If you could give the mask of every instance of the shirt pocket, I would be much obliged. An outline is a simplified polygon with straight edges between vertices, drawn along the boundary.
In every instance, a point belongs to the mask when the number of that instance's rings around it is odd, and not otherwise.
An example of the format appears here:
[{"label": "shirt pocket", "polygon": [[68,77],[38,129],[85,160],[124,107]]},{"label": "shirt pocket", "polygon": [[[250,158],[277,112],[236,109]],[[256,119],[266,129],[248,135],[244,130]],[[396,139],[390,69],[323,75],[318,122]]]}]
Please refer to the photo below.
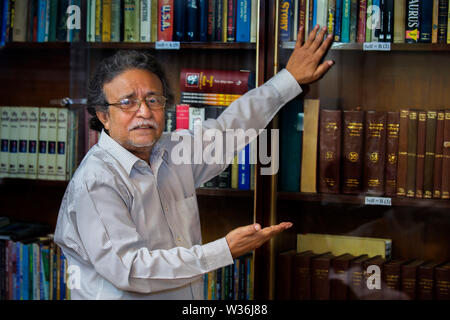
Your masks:
[{"label": "shirt pocket", "polygon": [[175,208],[177,212],[177,222],[176,222],[180,235],[175,235],[175,240],[178,245],[185,246],[182,244],[186,244],[189,247],[196,244],[201,244],[201,231],[199,213],[198,208],[197,199],[195,195],[179,200],[175,203]]}]

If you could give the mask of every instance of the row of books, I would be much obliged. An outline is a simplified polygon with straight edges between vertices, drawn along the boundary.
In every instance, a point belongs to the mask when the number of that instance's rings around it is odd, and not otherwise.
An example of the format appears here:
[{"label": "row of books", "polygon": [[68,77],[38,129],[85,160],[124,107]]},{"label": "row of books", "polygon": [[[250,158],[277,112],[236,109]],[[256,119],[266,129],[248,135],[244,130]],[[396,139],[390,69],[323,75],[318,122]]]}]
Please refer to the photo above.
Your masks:
[{"label": "row of books", "polygon": [[278,255],[277,272],[278,278],[277,299],[320,300],[357,300],[361,299],[414,300],[450,300],[450,289],[448,285],[450,278],[450,261],[442,261],[438,262],[415,259],[400,260],[391,258],[387,250],[392,244],[390,239],[319,234],[298,234],[297,239],[297,249],[284,252]]},{"label": "row of books", "polygon": [[246,42],[256,42],[257,18],[257,0],[252,0],[105,0],[86,0],[86,12],[81,12],[81,0],[0,0],[0,45],[10,41],[46,42],[61,41],[73,42],[84,41],[80,38],[81,22],[81,15],[86,15],[86,42],[122,42],[193,41]]},{"label": "row of books", "polygon": [[0,126],[0,138],[1,142],[0,157],[0,178],[17,178],[66,181],[70,179],[74,171],[76,164],[77,124],[78,118],[74,112],[64,108],[15,107],[1,106],[0,111],[1,115]]},{"label": "row of books", "polygon": [[315,25],[326,26],[329,34],[333,35],[335,42],[349,43],[380,42],[409,43],[450,43],[450,22],[449,8],[450,0],[432,0],[428,1],[408,0],[280,0],[280,12],[279,25],[281,41],[292,41],[297,39],[297,31],[302,25],[307,35]]},{"label": "row of books", "polygon": [[[378,196],[401,196],[423,198],[435,198],[450,199],[450,111],[416,110],[387,111],[335,110],[320,109],[318,100],[308,100],[302,101],[294,100],[285,107],[281,114],[281,146],[280,189],[284,191],[318,192],[323,193],[364,194]],[[299,129],[298,118],[301,119],[303,127]]]},{"label": "row of books", "polygon": [[247,255],[234,259],[234,264],[215,270],[204,275],[204,300],[253,300],[253,275],[254,271],[252,255]]}]

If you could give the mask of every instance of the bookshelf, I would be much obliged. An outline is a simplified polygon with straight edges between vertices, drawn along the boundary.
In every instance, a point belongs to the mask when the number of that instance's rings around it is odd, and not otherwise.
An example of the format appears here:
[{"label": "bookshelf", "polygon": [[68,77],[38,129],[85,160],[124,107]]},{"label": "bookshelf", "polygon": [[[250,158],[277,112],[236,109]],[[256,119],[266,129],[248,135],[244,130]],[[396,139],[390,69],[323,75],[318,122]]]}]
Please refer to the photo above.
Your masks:
[{"label": "bookshelf", "polygon": [[[359,236],[392,239],[392,259],[419,259],[442,262],[450,259],[449,235],[450,225],[449,209],[450,203],[449,199],[421,199],[417,198],[380,196],[391,201],[390,205],[366,205],[366,197],[371,195],[361,193],[356,195],[297,192],[290,192],[280,189],[280,173],[275,177],[262,177],[256,196],[256,207],[261,210],[256,215],[258,223],[270,224],[291,220],[294,226],[256,251],[255,292],[259,293],[259,298],[274,299],[278,296],[277,271],[283,267],[279,265],[279,254],[297,248],[297,235],[301,233],[314,233]],[[364,43],[339,43],[335,42],[323,60],[335,60],[333,68],[318,82],[303,87],[302,99],[320,99],[320,109],[360,110],[397,111],[402,109],[441,110],[450,108],[450,93],[447,88],[450,84],[448,52],[450,45],[446,43],[391,43],[389,51],[364,50]],[[274,13],[269,25],[274,27],[274,31],[268,33],[268,41],[274,44],[273,51],[267,53],[266,60],[269,77],[285,66],[295,45],[294,41],[279,42],[278,14]],[[281,113],[268,126],[281,129]],[[279,9],[277,0],[268,1],[268,5],[275,13]]]}]

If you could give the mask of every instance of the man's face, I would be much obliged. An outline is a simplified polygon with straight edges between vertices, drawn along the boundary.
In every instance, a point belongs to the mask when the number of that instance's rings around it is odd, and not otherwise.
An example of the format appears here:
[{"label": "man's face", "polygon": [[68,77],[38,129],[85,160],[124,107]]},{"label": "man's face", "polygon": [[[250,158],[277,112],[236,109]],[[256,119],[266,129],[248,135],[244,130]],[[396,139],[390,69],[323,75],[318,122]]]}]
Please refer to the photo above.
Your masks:
[{"label": "man's face", "polygon": [[[108,131],[111,138],[112,138],[132,153],[141,152],[149,150],[160,137],[164,127],[164,109],[156,110],[150,110],[145,102],[141,102],[140,108],[135,112],[124,111],[119,108],[111,105],[107,113],[101,112],[97,112],[98,117]],[[117,76],[110,82],[104,85],[103,90],[108,103],[116,103],[125,98],[137,98],[142,99],[150,95],[163,95],[163,88],[162,83],[156,75],[148,71],[139,69],[130,69]]]}]

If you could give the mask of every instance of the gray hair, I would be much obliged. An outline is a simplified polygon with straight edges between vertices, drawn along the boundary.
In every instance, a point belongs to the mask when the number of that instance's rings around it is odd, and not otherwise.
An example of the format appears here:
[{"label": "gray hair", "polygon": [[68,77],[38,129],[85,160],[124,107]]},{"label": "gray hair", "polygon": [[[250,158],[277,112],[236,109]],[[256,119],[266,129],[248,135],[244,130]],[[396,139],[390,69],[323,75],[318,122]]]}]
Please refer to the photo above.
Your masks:
[{"label": "gray hair", "polygon": [[94,74],[89,83],[87,103],[87,111],[92,117],[90,120],[90,128],[100,132],[104,127],[96,115],[96,111],[100,111],[107,112],[109,107],[103,91],[103,86],[107,83],[111,82],[114,78],[126,71],[132,69],[137,69],[146,70],[156,75],[162,83],[163,87],[163,94],[168,100],[167,102],[169,105],[173,103],[173,95],[162,67],[153,56],[143,51],[129,50],[119,50],[114,55],[102,60],[96,69]]}]

